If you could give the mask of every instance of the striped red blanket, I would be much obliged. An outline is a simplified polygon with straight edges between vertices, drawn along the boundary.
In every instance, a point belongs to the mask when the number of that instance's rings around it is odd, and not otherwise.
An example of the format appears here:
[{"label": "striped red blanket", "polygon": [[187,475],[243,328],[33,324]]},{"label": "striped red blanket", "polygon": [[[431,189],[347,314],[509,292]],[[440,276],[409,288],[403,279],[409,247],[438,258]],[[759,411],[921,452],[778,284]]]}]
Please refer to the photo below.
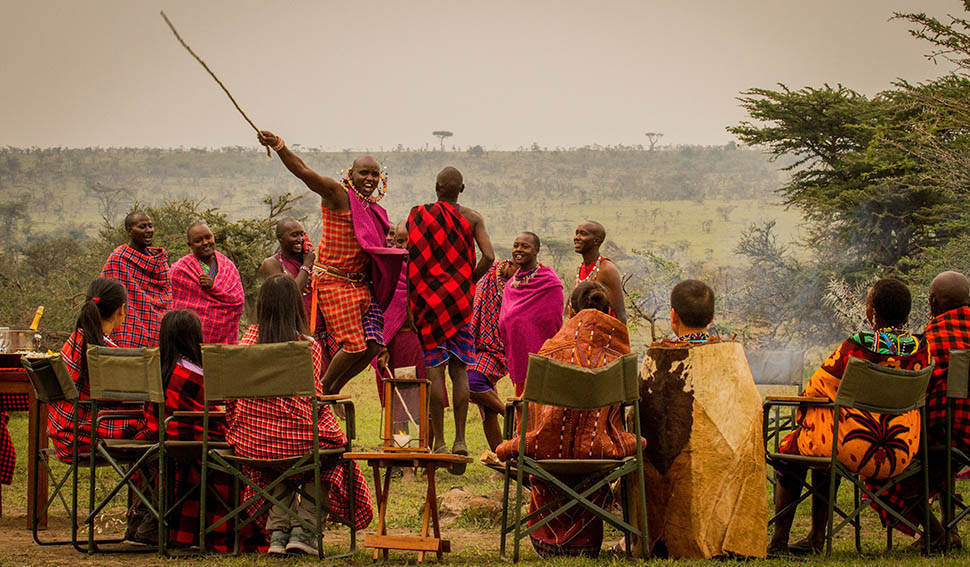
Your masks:
[{"label": "striped red blanket", "polygon": [[127,313],[123,324],[115,330],[111,337],[120,348],[157,347],[161,316],[170,309],[171,295],[169,284],[169,268],[167,254],[163,248],[148,247],[145,254],[137,251],[126,243],[115,249],[108,258],[100,276],[118,279],[126,289],[128,294]]},{"label": "striped red blanket", "polygon": [[508,373],[505,359],[504,348],[499,329],[499,319],[506,279],[502,275],[503,268],[509,264],[510,260],[502,260],[494,263],[478,283],[473,308],[472,329],[475,339],[476,361],[469,369],[491,378],[499,378]]},{"label": "striped red blanket", "polygon": [[203,268],[201,263],[192,253],[183,257],[171,267],[169,274],[172,294],[172,309],[188,309],[194,311],[201,319],[204,343],[237,344],[239,335],[239,321],[244,310],[245,295],[239,274],[236,267],[230,259],[217,251],[215,252],[217,268],[213,286],[207,290],[201,287],[199,278]]},{"label": "striped red blanket", "polygon": [[459,205],[439,201],[431,204],[415,206],[411,211],[407,221],[409,244],[408,276],[411,290],[409,297],[410,307],[425,350],[429,351],[444,343],[471,322],[472,316],[474,288],[472,277],[476,259],[474,235],[471,225],[460,212]]}]

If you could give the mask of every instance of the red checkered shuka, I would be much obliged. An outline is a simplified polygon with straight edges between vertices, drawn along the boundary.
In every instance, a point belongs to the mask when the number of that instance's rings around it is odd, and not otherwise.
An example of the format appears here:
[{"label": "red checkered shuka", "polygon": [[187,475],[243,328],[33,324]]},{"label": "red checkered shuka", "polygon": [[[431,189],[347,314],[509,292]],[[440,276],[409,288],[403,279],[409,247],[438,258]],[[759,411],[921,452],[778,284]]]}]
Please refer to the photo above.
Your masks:
[{"label": "red checkered shuka", "polygon": [[421,337],[423,347],[427,352],[444,343],[472,321],[474,286],[472,278],[476,258],[474,237],[472,226],[462,214],[458,205],[438,201],[432,204],[415,206],[408,216],[408,278],[410,286],[409,302],[414,321]]},{"label": "red checkered shuka", "polygon": [[[73,422],[74,402],[60,401],[49,404],[49,413],[48,434],[61,461],[70,463],[72,454],[72,445],[74,441]],[[78,390],[81,400],[90,400],[90,389],[86,379],[80,379],[81,357],[85,355],[86,345],[79,328],[66,341],[61,351],[63,361]],[[99,424],[98,435],[100,439],[133,439],[145,426],[144,412],[136,417],[122,416],[102,419]],[[77,407],[78,417],[78,453],[89,453],[91,440],[91,412],[89,406],[80,403]],[[133,405],[106,402],[98,404],[100,409],[133,409]],[[112,340],[105,338],[106,346],[113,347],[117,346]]]},{"label": "red checkered shuka", "polygon": [[244,310],[245,296],[239,273],[230,259],[216,251],[217,272],[212,287],[207,289],[201,287],[199,279],[203,269],[200,261],[192,254],[186,255],[173,265],[169,273],[172,293],[172,309],[189,309],[199,316],[202,326],[204,344],[236,344],[238,340],[240,319]]},{"label": "red checkered shuka", "polygon": [[500,377],[507,374],[503,343],[500,335],[498,323],[501,307],[505,281],[501,273],[508,260],[503,260],[494,263],[477,285],[473,308],[472,329],[475,338],[476,362],[468,368],[489,377]]},{"label": "red checkered shuka", "polygon": [[[256,459],[277,459],[304,455],[312,450],[312,408],[310,399],[297,397],[234,401],[227,404],[227,439],[238,456]],[[349,498],[355,498],[355,524],[359,530],[365,528],[372,519],[371,499],[366,481],[355,462],[354,467],[354,494],[350,495],[350,479],[345,478],[345,467],[340,465],[324,470],[321,480],[329,489],[330,508],[336,516],[346,517],[349,512]],[[347,440],[329,406],[320,404],[318,412],[320,448],[346,446]],[[317,395],[322,395],[322,352],[318,342],[312,340],[313,360],[316,378]],[[264,486],[275,479],[275,475],[248,469],[247,473],[254,482]],[[241,340],[240,344],[255,344],[258,340],[258,326],[252,325]],[[259,509],[263,501],[257,501],[250,508],[251,513]],[[244,490],[243,500],[253,496],[253,490]]]},{"label": "red checkered shuka", "polygon": [[[165,417],[171,416],[175,411],[204,411],[204,384],[202,368],[183,358],[175,365],[171,376],[167,382],[165,392]],[[201,441],[203,432],[202,417],[197,418],[172,418],[169,422],[166,431],[166,440]],[[157,411],[146,412],[145,430],[137,435],[139,439],[156,439],[159,428]],[[221,441],[225,436],[224,423],[220,420],[210,420],[210,440]],[[217,411],[216,404],[210,404],[210,411]]]},{"label": "red checkered shuka", "polygon": [[125,319],[120,327],[113,332],[112,338],[119,347],[128,348],[153,347],[157,346],[161,317],[170,309],[171,295],[169,284],[169,268],[166,250],[150,246],[144,254],[125,244],[115,249],[108,258],[101,273],[101,277],[110,277],[118,279],[126,289],[128,297],[127,312]]},{"label": "red checkered shuka", "polygon": [[9,417],[8,413],[4,411],[0,411],[0,484],[4,484],[8,485],[12,482],[16,459],[16,452],[7,426],[9,422]]},{"label": "red checkered shuka", "polygon": [[324,270],[315,275],[314,286],[317,296],[318,308],[323,317],[328,333],[348,353],[363,352],[366,348],[366,340],[363,325],[363,318],[372,300],[372,294],[367,282],[352,282],[327,272],[328,270],[340,274],[364,274],[370,260],[356,239],[350,211],[335,212],[322,206],[323,231],[318,249],[316,265]]}]

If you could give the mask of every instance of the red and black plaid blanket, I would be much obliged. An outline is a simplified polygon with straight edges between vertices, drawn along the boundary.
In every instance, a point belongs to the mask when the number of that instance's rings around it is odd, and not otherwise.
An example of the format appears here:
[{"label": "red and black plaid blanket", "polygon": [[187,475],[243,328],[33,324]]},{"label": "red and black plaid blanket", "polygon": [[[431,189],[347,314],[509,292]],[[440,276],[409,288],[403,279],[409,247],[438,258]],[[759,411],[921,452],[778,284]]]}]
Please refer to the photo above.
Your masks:
[{"label": "red and black plaid blanket", "polygon": [[115,330],[111,337],[120,348],[157,347],[161,316],[170,309],[171,295],[169,284],[169,268],[166,250],[150,246],[144,254],[125,244],[115,249],[108,258],[101,274],[102,277],[110,277],[118,279],[126,289],[128,294],[127,313],[123,324]]},{"label": "red and black plaid blanket", "polygon": [[[944,444],[945,436],[947,405],[946,392],[950,350],[970,349],[970,307],[964,306],[944,313],[932,319],[925,330],[925,338],[935,367],[927,389],[926,406],[928,429],[927,439],[931,446]],[[911,522],[918,523],[921,515],[913,508],[919,501],[921,489],[921,477],[917,476],[896,486],[885,495],[885,500]],[[953,418],[953,443],[965,450],[970,448],[970,399],[954,399]],[[932,454],[929,465],[930,496],[934,496],[946,489],[945,469],[942,460],[937,463]],[[913,533],[903,525],[896,525],[897,529],[908,534]],[[888,516],[884,511],[881,515],[885,524]]]},{"label": "red and black plaid blanket", "polygon": [[[8,411],[26,411],[30,408],[27,394],[0,394],[0,484],[11,484],[16,460],[16,452],[7,425],[9,421]],[[24,368],[0,368],[0,372],[8,372],[25,373]]]},{"label": "red and black plaid blanket", "polygon": [[425,350],[430,350],[445,342],[471,322],[474,290],[472,278],[476,258],[474,236],[471,225],[460,212],[459,206],[439,201],[432,204],[415,206],[411,211],[407,221],[409,242],[408,247],[409,256],[408,275],[410,288],[409,301],[415,324],[419,332]]}]

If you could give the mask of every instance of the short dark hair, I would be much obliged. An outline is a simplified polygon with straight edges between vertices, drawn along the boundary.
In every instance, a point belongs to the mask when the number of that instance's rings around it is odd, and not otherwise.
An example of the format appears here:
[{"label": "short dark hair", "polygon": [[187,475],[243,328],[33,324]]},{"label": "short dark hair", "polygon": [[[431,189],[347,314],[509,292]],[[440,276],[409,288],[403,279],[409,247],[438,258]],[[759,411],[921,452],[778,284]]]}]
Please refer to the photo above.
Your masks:
[{"label": "short dark hair", "polygon": [[574,313],[578,313],[585,309],[595,309],[607,314],[610,312],[611,305],[607,289],[600,283],[596,281],[586,280],[577,285],[570,298],[570,305]]},{"label": "short dark hair", "polygon": [[872,287],[869,296],[874,310],[879,319],[884,323],[893,326],[900,326],[905,324],[908,320],[911,309],[911,293],[905,284],[899,279],[890,277],[881,279],[875,282]]},{"label": "short dark hair", "polygon": [[524,234],[529,235],[533,238],[535,245],[537,249],[541,248],[541,243],[540,238],[536,233],[529,231],[523,231],[519,234]]},{"label": "short dark hair", "polygon": [[670,299],[672,308],[683,323],[689,327],[694,328],[705,327],[711,323],[714,315],[715,299],[713,290],[704,282],[693,279],[687,279],[675,285],[671,293]]},{"label": "short dark hair", "polygon": [[189,226],[186,230],[186,237],[188,242],[190,239],[190,234],[191,230],[197,227],[202,226],[207,226],[206,221],[198,220],[189,225]]},{"label": "short dark hair", "polygon": [[135,224],[135,219],[141,216],[145,216],[146,218],[150,218],[146,213],[139,211],[132,211],[125,217],[124,222],[124,227],[126,231],[133,227],[136,223]]},{"label": "short dark hair", "polygon": [[283,236],[284,232],[283,228],[288,224],[293,223],[300,223],[299,219],[292,216],[288,216],[279,220],[276,226],[276,235],[277,239]]}]

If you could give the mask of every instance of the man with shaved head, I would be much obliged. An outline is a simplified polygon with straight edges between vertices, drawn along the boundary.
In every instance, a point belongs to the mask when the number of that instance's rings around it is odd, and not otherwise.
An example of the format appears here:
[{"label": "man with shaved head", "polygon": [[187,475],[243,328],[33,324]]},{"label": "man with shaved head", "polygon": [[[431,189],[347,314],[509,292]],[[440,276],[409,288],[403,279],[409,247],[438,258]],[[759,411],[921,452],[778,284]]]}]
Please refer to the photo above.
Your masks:
[{"label": "man with shaved head", "polygon": [[277,222],[276,237],[279,243],[277,251],[271,256],[264,259],[260,266],[260,275],[264,280],[274,275],[283,273],[293,278],[301,292],[306,313],[309,322],[312,306],[312,272],[316,256],[301,222],[293,217],[286,217]]},{"label": "man with shaved head", "polygon": [[125,288],[128,296],[127,313],[122,324],[114,330],[111,339],[121,348],[156,347],[158,342],[161,318],[170,309],[171,297],[168,254],[162,247],[153,247],[154,226],[151,218],[142,211],[133,211],[126,216],[124,225],[129,241],[116,248],[109,256],[101,272],[101,277],[111,277],[119,280]]},{"label": "man with shaved head", "polygon": [[[970,350],[970,280],[963,274],[947,270],[935,277],[929,288],[929,305],[932,318],[925,331],[925,339],[935,366],[926,392],[926,405],[929,445],[934,446],[945,445],[947,410],[947,380],[951,350]],[[921,479],[917,477],[900,483],[886,495],[887,501],[891,503],[913,523],[922,525],[924,517],[921,505]],[[953,399],[953,444],[964,451],[970,451],[970,399]],[[940,454],[931,451],[929,468],[930,496],[941,495],[953,479],[946,479],[945,466]],[[931,551],[941,549],[947,537],[940,522],[930,513]],[[957,531],[949,533],[951,547],[959,547],[961,543]],[[912,533],[900,526],[901,531]]]},{"label": "man with shaved head", "polygon": [[[438,199],[435,203],[413,207],[408,218],[408,255],[409,305],[424,351],[424,360],[431,383],[431,423],[434,452],[446,452],[443,428],[444,396],[444,380],[446,365],[453,384],[452,400],[455,420],[455,440],[452,453],[466,455],[465,426],[469,396],[467,366],[474,362],[474,340],[470,328],[475,283],[488,271],[494,261],[494,252],[482,217],[478,212],[458,204],[458,198],[465,188],[461,173],[453,167],[445,167],[437,176],[435,189]],[[476,243],[482,254],[476,265]],[[463,465],[452,470],[458,474],[464,471]]]},{"label": "man with shaved head", "polygon": [[239,336],[239,323],[244,308],[245,296],[240,276],[236,267],[230,259],[216,250],[214,234],[204,222],[196,222],[187,229],[187,242],[191,252],[183,257],[171,267],[170,274],[172,293],[172,309],[189,309],[198,315],[202,325],[203,344],[237,344]]},{"label": "man with shaved head", "polygon": [[257,137],[260,143],[273,149],[290,172],[306,184],[309,189],[321,197],[322,231],[313,270],[313,302],[310,317],[311,330],[315,330],[318,314],[322,316],[326,334],[326,347],[331,359],[323,379],[323,388],[326,394],[337,394],[347,382],[368,366],[383,346],[383,313],[392,299],[403,261],[404,251],[386,246],[386,236],[390,225],[386,212],[378,203],[386,191],[386,179],[378,162],[371,156],[358,157],[340,181],[319,174],[308,166],[286,146],[282,138],[268,131],[261,131]]},{"label": "man with shaved head", "polygon": [[609,259],[604,257],[600,254],[600,248],[606,237],[606,231],[602,224],[595,221],[586,221],[576,228],[574,239],[574,251],[583,257],[583,262],[577,269],[575,286],[584,281],[598,281],[606,287],[609,295],[611,306],[611,315],[626,324],[626,317],[621,277],[618,267]]}]

